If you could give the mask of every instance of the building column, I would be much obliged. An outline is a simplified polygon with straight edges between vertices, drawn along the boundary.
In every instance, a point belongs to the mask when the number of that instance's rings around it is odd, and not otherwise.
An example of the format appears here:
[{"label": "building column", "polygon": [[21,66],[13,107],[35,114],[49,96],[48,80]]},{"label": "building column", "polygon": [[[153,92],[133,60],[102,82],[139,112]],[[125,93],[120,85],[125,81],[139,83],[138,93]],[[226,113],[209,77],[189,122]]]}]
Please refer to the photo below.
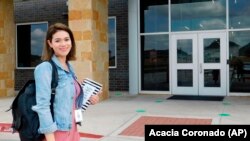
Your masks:
[{"label": "building column", "polygon": [[14,79],[15,59],[15,34],[14,13],[14,5],[13,0],[0,0],[0,97],[12,96],[15,94],[14,87]]},{"label": "building column", "polygon": [[84,78],[90,78],[94,80],[103,84],[103,93],[101,96],[101,100],[107,99],[109,95],[109,69],[108,46],[108,0],[68,0],[68,20],[69,26],[73,32],[76,41],[77,55],[77,60],[72,62],[79,80],[81,80]]},{"label": "building column", "polygon": [[128,10],[129,32],[129,94],[132,95],[138,95],[139,91],[139,60],[138,37],[138,27],[139,29],[138,24],[138,0],[129,0],[128,3]]}]

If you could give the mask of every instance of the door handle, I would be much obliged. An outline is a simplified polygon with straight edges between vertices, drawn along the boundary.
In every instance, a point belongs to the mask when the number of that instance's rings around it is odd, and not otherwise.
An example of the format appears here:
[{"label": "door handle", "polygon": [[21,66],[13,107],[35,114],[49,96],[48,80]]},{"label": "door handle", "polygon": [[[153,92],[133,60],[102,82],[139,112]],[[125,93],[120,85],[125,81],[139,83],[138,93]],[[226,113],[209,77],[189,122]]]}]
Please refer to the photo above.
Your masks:
[{"label": "door handle", "polygon": [[200,64],[200,73],[202,73],[202,64]]}]

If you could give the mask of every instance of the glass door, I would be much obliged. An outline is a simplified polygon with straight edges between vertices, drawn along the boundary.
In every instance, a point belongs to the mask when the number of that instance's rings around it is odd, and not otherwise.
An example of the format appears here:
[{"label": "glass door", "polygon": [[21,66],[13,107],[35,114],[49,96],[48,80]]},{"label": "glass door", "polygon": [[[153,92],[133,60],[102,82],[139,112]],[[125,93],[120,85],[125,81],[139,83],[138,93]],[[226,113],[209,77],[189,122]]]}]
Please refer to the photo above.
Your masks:
[{"label": "glass door", "polygon": [[172,46],[171,50],[172,52],[172,94],[177,95],[199,95],[222,96],[226,95],[226,33],[195,33],[193,34],[176,34],[171,36]]},{"label": "glass door", "polygon": [[208,95],[225,96],[227,91],[226,90],[226,66],[227,68],[226,59],[226,34],[224,33],[201,33],[203,34],[198,34],[199,52],[199,78],[200,76],[199,83],[199,95]]}]

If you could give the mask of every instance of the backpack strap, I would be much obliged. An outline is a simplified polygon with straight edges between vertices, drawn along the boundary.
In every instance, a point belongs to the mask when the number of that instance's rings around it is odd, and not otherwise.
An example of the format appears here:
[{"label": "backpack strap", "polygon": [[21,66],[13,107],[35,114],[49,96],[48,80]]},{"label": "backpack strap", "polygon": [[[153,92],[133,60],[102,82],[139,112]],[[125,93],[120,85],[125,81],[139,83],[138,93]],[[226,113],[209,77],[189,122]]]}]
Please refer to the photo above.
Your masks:
[{"label": "backpack strap", "polygon": [[51,60],[47,61],[52,65],[52,74],[51,89],[51,101],[50,99],[51,105],[50,104],[51,113],[54,120],[54,114],[53,105],[55,97],[56,92],[56,88],[58,84],[58,74],[56,64]]},{"label": "backpack strap", "polygon": [[49,62],[52,66],[52,78],[51,85],[52,95],[55,95],[56,94],[55,90],[58,84],[58,74],[56,64],[51,60],[49,60]]}]

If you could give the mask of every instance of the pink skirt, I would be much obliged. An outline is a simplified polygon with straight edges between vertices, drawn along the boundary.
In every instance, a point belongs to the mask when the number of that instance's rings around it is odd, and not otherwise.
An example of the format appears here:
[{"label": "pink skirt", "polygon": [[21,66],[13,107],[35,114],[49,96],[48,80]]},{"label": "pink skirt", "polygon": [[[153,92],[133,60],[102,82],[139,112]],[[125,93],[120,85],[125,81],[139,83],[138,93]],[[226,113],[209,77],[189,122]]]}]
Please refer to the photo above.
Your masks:
[{"label": "pink skirt", "polygon": [[[66,131],[60,131],[58,130],[54,132],[55,140],[56,141],[80,141],[80,137],[79,133],[77,129],[77,126],[74,121],[71,129],[72,130]],[[47,139],[43,140],[46,141],[46,140]]]},{"label": "pink skirt", "polygon": [[[59,131],[59,130],[54,132],[55,140],[56,141],[80,141],[80,136],[78,131],[77,128],[76,124],[74,124],[70,131]],[[46,141],[46,139],[43,140]]]},{"label": "pink skirt", "polygon": [[69,131],[56,131],[54,134],[55,137],[55,141],[80,141],[80,136],[78,131],[77,130],[76,124],[74,124],[74,127]]}]

